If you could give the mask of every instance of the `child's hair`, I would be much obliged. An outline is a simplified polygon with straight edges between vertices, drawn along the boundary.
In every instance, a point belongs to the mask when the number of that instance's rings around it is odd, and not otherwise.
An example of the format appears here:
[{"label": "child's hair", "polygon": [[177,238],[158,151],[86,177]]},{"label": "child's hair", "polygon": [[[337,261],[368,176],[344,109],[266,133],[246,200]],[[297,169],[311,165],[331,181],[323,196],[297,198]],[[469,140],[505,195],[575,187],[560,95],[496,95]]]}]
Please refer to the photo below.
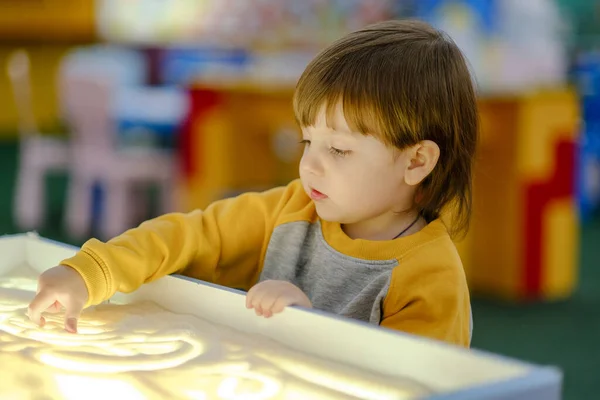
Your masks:
[{"label": "child's hair", "polygon": [[350,128],[361,133],[374,135],[387,144],[401,150],[425,140],[433,141],[440,147],[440,157],[433,171],[420,185],[415,202],[422,216],[429,222],[437,218],[450,204],[454,224],[450,233],[467,232],[472,206],[472,167],[478,134],[478,119],[476,98],[470,73],[462,53],[450,37],[423,22],[404,20],[377,23],[343,37],[321,52],[307,67],[298,82],[293,101],[296,118],[301,127],[314,125],[318,113],[325,105],[328,124],[338,103],[342,104],[344,116]]}]

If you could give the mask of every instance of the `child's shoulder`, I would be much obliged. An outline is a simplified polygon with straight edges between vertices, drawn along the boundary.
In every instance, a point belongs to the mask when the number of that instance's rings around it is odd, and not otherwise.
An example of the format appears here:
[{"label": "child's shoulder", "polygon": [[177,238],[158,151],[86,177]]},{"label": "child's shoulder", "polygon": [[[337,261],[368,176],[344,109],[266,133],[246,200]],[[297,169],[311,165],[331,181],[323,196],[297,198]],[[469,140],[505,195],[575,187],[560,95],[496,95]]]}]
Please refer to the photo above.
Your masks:
[{"label": "child's shoulder", "polygon": [[469,296],[467,280],[461,259],[456,247],[442,222],[437,220],[429,224],[420,235],[422,241],[404,254],[398,260],[398,265],[393,269],[390,279],[390,284],[387,296],[386,306],[393,308],[405,304],[405,301],[411,301],[418,299],[429,301],[434,298],[450,303],[467,301]]},{"label": "child's shoulder", "polygon": [[448,277],[453,276],[457,279],[464,279],[464,271],[462,262],[458,251],[443,222],[439,219],[431,222],[420,232],[415,234],[415,238],[410,248],[405,251],[398,261],[397,275],[402,275],[406,274],[415,275],[429,275],[429,274]]},{"label": "child's shoulder", "polygon": [[406,238],[411,238],[411,245],[404,253],[404,257],[435,256],[432,252],[433,249],[444,252],[454,253],[458,254],[456,247],[450,235],[445,223],[441,219],[437,219],[427,224],[421,231],[420,231]]}]

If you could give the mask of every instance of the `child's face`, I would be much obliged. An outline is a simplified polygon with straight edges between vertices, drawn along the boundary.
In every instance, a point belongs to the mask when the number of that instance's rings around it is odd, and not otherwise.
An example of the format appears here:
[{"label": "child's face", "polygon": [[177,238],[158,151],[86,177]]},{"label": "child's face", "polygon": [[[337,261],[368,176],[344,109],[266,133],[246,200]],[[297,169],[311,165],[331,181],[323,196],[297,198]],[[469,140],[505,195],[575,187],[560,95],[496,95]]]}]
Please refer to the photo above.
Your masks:
[{"label": "child's face", "polygon": [[405,183],[405,172],[410,162],[407,152],[394,151],[375,137],[351,131],[344,117],[340,106],[337,106],[332,127],[327,127],[324,108],[320,113],[314,125],[303,129],[303,139],[306,145],[300,164],[300,175],[305,191],[315,201],[317,214],[325,220],[349,224],[365,221],[410,208],[415,189]]}]

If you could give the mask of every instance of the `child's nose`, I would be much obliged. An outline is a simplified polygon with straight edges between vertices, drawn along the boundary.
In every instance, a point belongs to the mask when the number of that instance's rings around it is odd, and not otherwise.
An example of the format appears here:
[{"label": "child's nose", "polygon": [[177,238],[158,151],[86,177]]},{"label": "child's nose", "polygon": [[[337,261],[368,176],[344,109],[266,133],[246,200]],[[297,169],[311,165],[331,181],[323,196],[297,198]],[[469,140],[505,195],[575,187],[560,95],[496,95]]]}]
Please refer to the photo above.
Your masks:
[{"label": "child's nose", "polygon": [[300,169],[306,173],[320,176],[323,175],[324,170],[322,162],[317,152],[313,149],[307,148],[305,151],[300,163]]}]

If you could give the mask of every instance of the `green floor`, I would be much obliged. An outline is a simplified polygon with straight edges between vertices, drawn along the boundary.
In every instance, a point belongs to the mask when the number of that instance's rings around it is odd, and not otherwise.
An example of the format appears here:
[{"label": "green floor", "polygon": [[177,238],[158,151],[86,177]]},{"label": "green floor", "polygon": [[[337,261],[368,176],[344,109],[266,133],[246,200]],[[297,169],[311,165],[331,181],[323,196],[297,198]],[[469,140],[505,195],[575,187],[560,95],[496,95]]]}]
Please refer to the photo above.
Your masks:
[{"label": "green floor", "polygon": [[[475,299],[473,303],[475,326],[473,347],[479,348],[533,362],[560,366],[565,373],[565,400],[600,398],[595,388],[600,389],[600,383],[594,384],[600,374],[600,217],[583,228],[581,259],[581,283],[579,291],[570,301],[558,304],[542,305],[513,306]],[[14,142],[0,142],[0,228],[0,234],[17,232],[11,217],[14,175],[17,158],[17,148]],[[48,215],[48,227],[40,231],[41,235],[60,241],[78,244],[65,235],[61,225],[61,221],[65,197],[66,177],[50,177],[48,181],[49,196]]]}]

